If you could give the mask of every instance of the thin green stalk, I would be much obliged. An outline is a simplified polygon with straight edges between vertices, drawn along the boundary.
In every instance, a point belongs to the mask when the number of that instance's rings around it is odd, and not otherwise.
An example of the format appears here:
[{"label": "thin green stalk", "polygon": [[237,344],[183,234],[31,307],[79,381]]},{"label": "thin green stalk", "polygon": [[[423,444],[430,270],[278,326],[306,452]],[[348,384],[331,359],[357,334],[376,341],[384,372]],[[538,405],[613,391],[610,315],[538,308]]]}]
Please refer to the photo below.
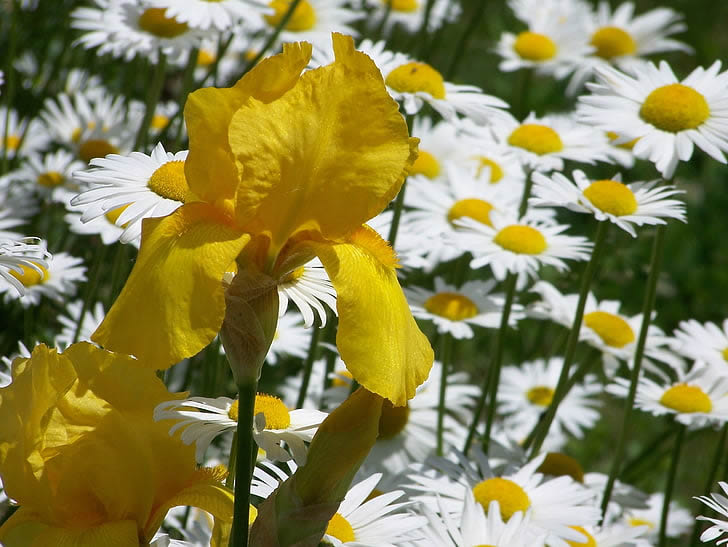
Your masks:
[{"label": "thin green stalk", "polygon": [[92,300],[95,296],[96,292],[101,276],[102,265],[107,254],[108,246],[104,244],[96,253],[95,261],[93,266],[93,270],[90,274],[89,279],[89,283],[86,288],[86,293],[78,319],[73,338],[73,343],[77,342],[82,328],[83,321]]},{"label": "thin green stalk", "polygon": [[600,258],[603,252],[609,222],[597,222],[597,228],[594,240],[594,245],[590,259],[582,275],[578,301],[575,315],[569,335],[563,363],[558,382],[551,402],[542,419],[536,426],[538,430],[534,437],[530,453],[535,456],[540,450],[555,416],[559,405],[567,395],[569,387],[568,383],[570,368],[573,363],[583,319],[585,305],[591,284],[595,275]]},{"label": "thin green stalk", "polygon": [[532,175],[534,171],[529,169],[526,173],[526,177],[525,184],[522,194],[521,199],[519,206],[519,218],[522,218],[526,213],[528,209],[528,200],[530,196],[533,183]]},{"label": "thin green stalk", "polygon": [[392,9],[392,0],[387,0],[384,13],[376,29],[373,34],[373,37],[382,37],[388,19],[391,13]]},{"label": "thin green stalk", "polygon": [[441,366],[441,374],[439,390],[437,425],[437,456],[444,456],[444,445],[443,441],[444,429],[444,418],[447,410],[445,406],[448,371],[453,345],[453,336],[447,332],[442,335],[440,356]]},{"label": "thin green stalk", "polygon": [[238,444],[238,434],[237,429],[234,433],[229,457],[228,466],[228,474],[225,480],[225,486],[231,489],[234,489],[235,482],[237,458]]},{"label": "thin green stalk", "polygon": [[432,9],[434,4],[434,0],[427,0],[422,24],[419,30],[415,36],[420,48],[420,59],[426,50],[428,42],[428,28],[431,16]]},{"label": "thin green stalk", "polygon": [[6,173],[8,169],[8,150],[7,141],[9,126],[10,113],[14,98],[16,74],[13,65],[15,59],[18,39],[18,14],[20,10],[18,2],[14,2],[12,9],[9,43],[7,53],[7,63],[5,73],[6,83],[3,92],[6,108],[4,124],[4,130],[2,136],[2,156],[0,160],[0,174]]},{"label": "thin green stalk", "polygon": [[[716,445],[716,449],[710,466],[705,486],[702,492],[707,494],[712,488],[715,481],[720,463],[725,451],[726,438],[728,437],[728,423],[722,427],[719,439]],[[690,543],[691,547],[698,545],[698,539],[701,531],[700,529],[701,521],[696,521],[694,524]]]},{"label": "thin green stalk", "polygon": [[311,337],[308,353],[303,368],[303,377],[301,387],[295,408],[303,408],[313,368],[313,364],[317,356],[318,346],[322,328],[315,321],[312,327],[313,331]]},{"label": "thin green stalk", "polygon": [[460,63],[465,56],[466,49],[471,36],[475,31],[480,21],[484,14],[486,6],[490,4],[485,1],[476,2],[475,11],[468,20],[468,24],[466,28],[457,43],[450,65],[445,74],[445,80],[451,80],[455,74]]},{"label": "thin green stalk", "polygon": [[658,547],[665,547],[667,538],[667,524],[669,511],[669,507],[672,496],[679,460],[681,450],[685,434],[686,426],[679,423],[673,451],[665,489],[663,505],[661,514]]},{"label": "thin green stalk", "polygon": [[627,482],[631,483],[633,478],[637,478],[639,470],[646,465],[651,463],[655,455],[660,454],[658,448],[676,432],[673,427],[666,429],[656,436],[646,445],[642,449],[637,455],[626,463],[623,468],[618,477]]},{"label": "thin green stalk", "polygon": [[235,473],[235,487],[234,518],[231,537],[230,547],[247,547],[248,543],[250,485],[252,476],[253,456],[253,422],[257,380],[246,378],[238,387],[239,396],[237,437],[237,459]]},{"label": "thin green stalk", "polygon": [[[199,48],[193,48],[189,53],[187,64],[184,70],[182,82],[182,88],[178,100],[178,105],[177,112],[183,112],[187,98],[194,85],[194,72],[197,64],[199,53]],[[184,125],[184,121],[180,120],[173,144],[173,149],[178,149],[181,143],[182,139]],[[169,119],[168,124],[172,124],[172,119]]]},{"label": "thin green stalk", "polygon": [[[392,248],[394,248],[399,226],[401,216],[404,205],[404,199],[407,180],[405,179],[395,200],[393,210],[393,215],[388,236],[388,240]],[[407,126],[411,135],[414,119],[414,115],[407,115],[406,118]]]},{"label": "thin green stalk", "polygon": [[515,295],[515,290],[517,275],[511,272],[505,279],[505,301],[501,317],[500,325],[496,337],[493,357],[481,387],[481,392],[477,403],[463,448],[463,453],[467,454],[474,438],[478,423],[486,403],[486,399],[490,394],[490,405],[486,422],[486,428],[483,442],[486,453],[495,412],[497,386],[499,379],[505,339],[510,314]]},{"label": "thin green stalk", "polygon": [[149,128],[154,115],[154,111],[157,103],[161,95],[165,77],[166,65],[166,57],[160,50],[158,54],[158,61],[155,67],[152,84],[147,97],[144,116],[135,140],[134,149],[138,151],[145,148],[147,144]]},{"label": "thin green stalk", "polygon": [[520,84],[520,89],[514,110],[516,117],[520,120],[524,119],[529,112],[528,102],[529,104],[529,92],[532,85],[533,77],[534,72],[532,68],[526,68],[523,73]]},{"label": "thin green stalk", "polygon": [[642,321],[636,347],[629,391],[625,401],[623,422],[614,452],[614,457],[602,501],[602,515],[606,515],[606,511],[616,479],[618,475],[631,422],[631,414],[633,409],[649,325],[654,307],[657,282],[661,267],[664,248],[666,225],[658,225],[656,229],[651,260],[642,312]]}]

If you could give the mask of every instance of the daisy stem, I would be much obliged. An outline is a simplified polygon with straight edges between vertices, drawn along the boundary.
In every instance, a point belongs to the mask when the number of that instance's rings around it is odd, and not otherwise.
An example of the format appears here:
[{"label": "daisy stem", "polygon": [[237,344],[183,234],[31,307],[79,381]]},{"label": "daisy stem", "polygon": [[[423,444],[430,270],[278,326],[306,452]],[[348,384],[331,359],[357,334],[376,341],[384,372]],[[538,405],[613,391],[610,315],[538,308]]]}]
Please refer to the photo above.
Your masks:
[{"label": "daisy stem", "polygon": [[521,84],[514,110],[516,117],[520,120],[524,119],[527,115],[529,111],[528,106],[528,102],[529,92],[532,84],[533,76],[533,68],[526,68],[521,77]]},{"label": "daisy stem", "polygon": [[318,346],[322,328],[317,324],[318,320],[315,319],[312,326],[313,332],[312,332],[308,354],[304,363],[303,370],[303,375],[301,387],[296,404],[296,408],[303,408],[306,397],[312,372],[313,364],[317,356]]},{"label": "daisy stem", "polygon": [[136,137],[134,146],[134,150],[139,150],[146,147],[147,143],[149,128],[153,119],[155,107],[161,95],[164,82],[166,67],[166,57],[161,50],[158,53],[158,61],[155,67],[152,84],[149,90],[147,97],[144,116]]},{"label": "daisy stem", "polygon": [[677,435],[675,441],[666,484],[660,523],[658,547],[664,547],[666,544],[667,520],[668,522],[669,507],[671,499],[681,450],[686,429],[685,424],[678,424]]},{"label": "daisy stem", "polygon": [[569,373],[574,360],[583,318],[586,301],[603,250],[607,232],[608,222],[598,222],[591,256],[582,275],[578,300],[575,314],[571,329],[569,333],[562,367],[556,388],[551,403],[542,418],[536,426],[531,449],[532,456],[538,454],[554,419],[559,405],[566,396],[570,387],[569,382]]},{"label": "daisy stem", "polygon": [[[728,423],[722,427],[719,439],[716,445],[716,449],[710,466],[707,480],[703,492],[706,493],[710,491],[715,481],[718,469],[722,458],[725,453],[726,438],[728,437]],[[700,529],[701,521],[696,520],[692,532],[690,544],[691,547],[698,545],[698,538],[700,534]],[[702,508],[702,503],[698,505]]]},{"label": "daisy stem", "polygon": [[470,38],[475,31],[485,11],[486,6],[492,7],[489,2],[482,1],[475,3],[475,10],[468,19],[468,24],[463,33],[461,34],[456,46],[449,66],[445,74],[445,80],[451,80],[454,76],[461,61],[466,57],[465,52]]},{"label": "daisy stem", "polygon": [[[393,214],[390,228],[388,236],[389,245],[394,249],[402,211],[404,204],[404,198],[406,187],[407,179],[405,179],[396,197],[393,209]],[[409,129],[409,133],[411,134],[414,120],[414,115],[407,115],[406,118],[407,125]]]},{"label": "daisy stem", "polygon": [[231,489],[234,489],[235,482],[237,458],[238,444],[238,434],[237,429],[234,433],[229,457],[228,464],[228,474],[225,480],[225,486]]},{"label": "daisy stem", "polygon": [[527,170],[526,176],[525,183],[519,206],[519,219],[523,217],[526,213],[528,208],[528,199],[529,199],[533,182],[532,176],[533,170]]},{"label": "daisy stem", "polygon": [[102,244],[101,248],[96,252],[96,256],[93,267],[93,271],[90,275],[90,279],[87,286],[86,295],[82,302],[82,306],[74,333],[72,343],[76,343],[80,335],[84,318],[89,308],[91,301],[94,297],[101,277],[101,270],[107,254],[108,246]]},{"label": "daisy stem", "polygon": [[425,7],[424,15],[422,24],[417,34],[415,35],[421,49],[419,50],[423,55],[426,50],[428,42],[427,38],[428,36],[428,28],[430,20],[432,9],[434,4],[434,0],[427,0],[427,3]]},{"label": "daisy stem", "polygon": [[603,517],[606,511],[622,460],[631,419],[631,415],[634,404],[648,330],[655,301],[657,282],[661,266],[664,247],[666,225],[657,225],[653,246],[653,248],[642,311],[642,321],[635,352],[629,391],[624,404],[624,411],[623,422],[614,452],[614,457],[605,489],[601,507]]},{"label": "daisy stem", "polygon": [[[182,88],[179,96],[177,112],[183,111],[185,103],[194,83],[194,71],[196,67],[199,53],[199,48],[195,47],[190,51],[186,67],[185,66],[182,83]],[[184,125],[184,121],[182,119],[178,126],[173,145],[173,149],[178,149],[181,143]],[[173,123],[172,122],[171,118],[168,123],[169,124]]]},{"label": "daisy stem", "polygon": [[447,332],[442,335],[440,350],[441,372],[439,391],[438,411],[437,422],[437,456],[443,456],[444,448],[443,444],[444,424],[444,417],[447,409],[445,404],[446,398],[446,394],[448,371],[453,344],[453,337]]},{"label": "daisy stem", "polygon": [[238,386],[239,398],[237,436],[237,450],[235,472],[235,488],[234,517],[230,547],[247,547],[248,543],[250,486],[252,473],[253,457],[253,440],[252,433],[257,381],[253,378],[244,378]]},{"label": "daisy stem", "polygon": [[375,32],[373,33],[373,37],[382,37],[386,24],[387,20],[388,20],[392,10],[392,4],[393,0],[387,0],[384,13]]},{"label": "daisy stem", "polygon": [[493,358],[484,379],[476,406],[463,449],[463,453],[467,454],[474,438],[476,430],[489,393],[490,395],[490,405],[487,416],[485,433],[483,439],[483,450],[487,454],[489,439],[495,414],[497,386],[498,386],[505,339],[510,314],[515,295],[517,275],[510,271],[505,280],[505,300],[499,328],[496,337]]},{"label": "daisy stem", "polygon": [[16,53],[18,38],[18,14],[20,10],[19,2],[14,2],[12,7],[11,24],[9,34],[9,39],[7,63],[5,70],[6,85],[3,91],[3,97],[5,100],[6,108],[3,133],[0,137],[2,138],[2,157],[0,161],[0,174],[6,173],[8,169],[8,136],[11,107],[13,103],[15,88],[15,72],[13,63],[16,58]]}]

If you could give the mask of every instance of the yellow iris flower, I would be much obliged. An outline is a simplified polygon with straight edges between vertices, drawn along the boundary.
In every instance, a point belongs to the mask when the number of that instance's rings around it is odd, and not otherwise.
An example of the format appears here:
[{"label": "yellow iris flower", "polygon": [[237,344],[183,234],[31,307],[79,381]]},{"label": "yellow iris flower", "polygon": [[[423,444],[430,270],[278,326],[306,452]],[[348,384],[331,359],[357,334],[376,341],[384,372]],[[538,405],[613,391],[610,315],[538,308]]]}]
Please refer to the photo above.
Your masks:
[{"label": "yellow iris flower", "polygon": [[13,365],[13,383],[0,390],[0,472],[7,495],[18,501],[20,507],[0,528],[0,542],[7,547],[66,545],[80,547],[148,545],[170,508],[179,505],[197,506],[225,522],[232,521],[233,493],[221,484],[223,477],[218,469],[196,469],[193,447],[168,434],[168,425],[153,421],[153,410],[157,404],[185,394],[170,394],[152,370],[140,367],[132,357],[110,353],[88,343],[73,344],[62,354],[43,345],[36,347],[30,359],[17,359]]},{"label": "yellow iris flower", "polygon": [[141,250],[134,268],[121,294],[93,338],[108,349],[133,354],[153,368],[165,368],[202,350],[221,329],[226,307],[222,278],[236,260],[238,269],[259,272],[277,281],[318,254],[337,290],[339,319],[337,344],[342,357],[357,382],[397,405],[404,405],[427,376],[433,359],[431,347],[414,322],[396,276],[397,259],[389,245],[363,223],[382,211],[399,190],[416,156],[417,139],[411,138],[396,103],[388,96],[380,72],[368,56],[356,51],[351,38],[333,34],[335,63],[301,74],[311,58],[310,43],[286,44],[282,54],[264,60],[231,88],[205,88],[191,93],[184,111],[190,139],[190,151],[183,170],[189,189],[183,206],[166,218],[144,220]]}]

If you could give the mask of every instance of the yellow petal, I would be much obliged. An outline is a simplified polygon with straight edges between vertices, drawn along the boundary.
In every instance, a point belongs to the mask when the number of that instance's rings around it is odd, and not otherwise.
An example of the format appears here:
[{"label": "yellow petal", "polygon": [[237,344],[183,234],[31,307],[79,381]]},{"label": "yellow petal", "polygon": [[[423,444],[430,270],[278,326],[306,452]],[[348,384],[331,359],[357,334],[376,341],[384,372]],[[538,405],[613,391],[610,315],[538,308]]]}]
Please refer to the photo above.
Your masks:
[{"label": "yellow petal", "polygon": [[142,244],[136,263],[122,292],[92,339],[108,349],[137,356],[147,366],[157,369],[167,368],[184,358],[194,355],[207,345],[219,331],[225,312],[224,292],[221,280],[227,268],[251,238],[242,233],[214,208],[202,203],[191,203],[183,206],[170,216],[159,219],[144,220]]},{"label": "yellow petal", "polygon": [[344,237],[383,209],[400,189],[407,167],[414,162],[417,139],[409,139],[406,124],[395,102],[386,91],[380,72],[367,56],[354,50],[352,38],[334,34],[335,63],[303,74],[294,87],[275,101],[267,103],[251,98],[233,116],[229,131],[230,145],[242,176],[237,196],[236,216],[247,232],[270,234],[274,251],[280,248],[291,235],[304,230],[320,231],[327,239]]},{"label": "yellow petal", "polygon": [[416,324],[396,276],[394,254],[382,239],[370,228],[363,226],[353,233],[348,242],[331,244],[316,242],[308,242],[321,260],[337,292],[337,307],[339,318],[337,345],[342,358],[355,379],[368,390],[390,400],[395,406],[402,406],[415,395],[415,390],[428,376],[434,356],[429,343]]}]

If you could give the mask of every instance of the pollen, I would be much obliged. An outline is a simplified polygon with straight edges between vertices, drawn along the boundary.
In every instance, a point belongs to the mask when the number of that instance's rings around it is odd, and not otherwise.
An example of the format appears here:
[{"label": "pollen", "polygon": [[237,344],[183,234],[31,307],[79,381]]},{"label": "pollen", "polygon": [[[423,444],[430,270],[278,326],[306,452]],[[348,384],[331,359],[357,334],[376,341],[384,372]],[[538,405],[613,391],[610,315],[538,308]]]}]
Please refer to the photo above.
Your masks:
[{"label": "pollen", "polygon": [[543,234],[538,230],[532,227],[524,225],[510,225],[500,230],[495,236],[494,242],[503,248],[517,254],[537,255],[546,250],[547,244]]},{"label": "pollen", "polygon": [[13,150],[13,151],[17,150],[20,145],[21,141],[20,137],[16,135],[8,135],[5,139],[5,148],[8,150]]},{"label": "pollen", "polygon": [[[628,150],[632,150],[634,146],[640,138],[636,138],[624,143],[613,145],[617,147]],[[611,131],[607,131],[607,136],[611,142],[619,138],[619,135],[616,133]]]},{"label": "pollen", "polygon": [[264,429],[273,430],[287,429],[290,425],[290,414],[284,403],[277,397],[270,395],[258,393],[256,397],[254,408],[254,415],[264,413],[266,425]]},{"label": "pollen", "polygon": [[537,470],[538,472],[556,477],[563,476],[569,476],[577,482],[583,483],[584,479],[584,471],[577,460],[563,453],[549,452]]},{"label": "pollen", "polygon": [[284,275],[279,284],[281,285],[286,284],[290,284],[294,283],[300,279],[304,275],[305,271],[305,266],[301,266]]},{"label": "pollen", "polygon": [[437,99],[444,99],[446,95],[444,80],[441,74],[428,64],[419,62],[411,62],[402,65],[396,68],[389,73],[385,80],[386,85],[399,92],[408,93],[425,92]]},{"label": "pollen", "polygon": [[325,533],[326,534],[336,538],[344,543],[355,541],[356,537],[353,528],[346,518],[337,512],[330,520],[327,526]]},{"label": "pollen", "polygon": [[642,119],[661,130],[675,133],[696,128],[706,121],[710,115],[710,109],[704,96],[693,88],[680,84],[675,83],[657,88],[648,95],[642,105],[639,113]]},{"label": "pollen", "polygon": [[627,321],[617,315],[608,312],[600,311],[594,311],[584,315],[584,324],[595,332],[607,346],[618,348],[622,348],[635,340],[635,335],[633,330]]},{"label": "pollen", "polygon": [[102,139],[91,139],[82,143],[78,151],[79,156],[83,161],[88,163],[91,159],[103,157],[109,154],[118,154],[119,150],[118,148],[106,140]]},{"label": "pollen", "polygon": [[165,16],[166,8],[147,8],[138,19],[138,24],[141,29],[160,38],[174,38],[183,34],[188,31],[188,25],[183,22],[179,22],[173,17]]},{"label": "pollen", "polygon": [[[111,224],[115,224],[120,216],[124,210],[128,208],[130,204],[127,204],[113,209],[105,213],[105,217]],[[129,223],[122,225],[122,227],[126,227]]]},{"label": "pollen", "polygon": [[529,402],[537,406],[548,407],[552,402],[554,394],[554,390],[547,386],[537,386],[527,390],[526,396]]},{"label": "pollen", "polygon": [[162,165],[154,171],[147,184],[148,188],[162,197],[182,202],[184,202],[188,189],[184,171],[184,161],[178,160],[168,162]]},{"label": "pollen", "polygon": [[724,360],[728,362],[728,347],[724,348],[721,353]]},{"label": "pollen", "polygon": [[441,172],[440,164],[434,156],[428,152],[420,149],[417,158],[409,171],[411,175],[421,174],[430,179],[435,179]]},{"label": "pollen", "polygon": [[431,313],[448,319],[452,321],[462,321],[476,316],[479,310],[476,304],[470,299],[462,294],[451,292],[440,292],[428,298],[424,304],[424,308]]},{"label": "pollen", "polygon": [[496,477],[482,481],[473,487],[473,494],[477,502],[487,511],[491,501],[496,501],[499,503],[501,515],[504,521],[508,521],[514,513],[519,511],[524,512],[530,507],[531,503],[529,498],[525,491],[516,483],[508,479]]},{"label": "pollen", "polygon": [[521,148],[538,155],[542,155],[559,152],[563,149],[563,143],[558,133],[550,127],[539,124],[522,124],[512,132],[508,139],[508,143],[512,146]]},{"label": "pollen", "polygon": [[37,183],[41,186],[49,188],[53,188],[59,186],[64,183],[65,177],[60,172],[54,171],[48,171],[37,176]]},{"label": "pollen", "polygon": [[649,530],[655,529],[655,523],[651,521],[645,519],[635,518],[630,518],[628,521],[629,525],[634,527],[641,526],[647,526]]},{"label": "pollen", "polygon": [[523,59],[536,62],[542,62],[554,58],[557,52],[557,46],[548,36],[538,33],[525,31],[518,34],[513,47],[516,53]]},{"label": "pollen", "polygon": [[592,35],[590,44],[596,48],[595,54],[600,57],[606,59],[611,59],[615,57],[633,54],[637,51],[637,46],[631,35],[622,29],[611,26],[606,26],[599,29]]},{"label": "pollen", "polygon": [[[296,32],[306,31],[312,29],[316,23],[316,13],[312,5],[306,0],[301,0],[296,7],[291,17],[288,21],[285,27],[286,30]],[[275,10],[273,14],[263,16],[268,24],[275,27],[279,24],[287,12],[291,4],[291,0],[273,0],[267,5]]]},{"label": "pollen", "polygon": [[448,221],[452,224],[456,220],[465,217],[471,218],[485,225],[492,226],[490,218],[490,213],[493,208],[493,205],[483,200],[474,198],[468,198],[456,202],[449,210],[447,215]]},{"label": "pollen", "polygon": [[583,191],[584,196],[596,207],[602,211],[617,216],[632,215],[637,209],[638,205],[634,193],[624,184],[620,182],[612,180],[597,180]]},{"label": "pollen", "polygon": [[494,184],[500,181],[503,177],[504,173],[500,165],[491,159],[484,156],[474,158],[479,161],[479,164],[477,172],[477,177],[481,176],[482,172],[486,167],[490,168],[490,183]]},{"label": "pollen", "polygon": [[407,13],[415,12],[419,8],[419,3],[415,0],[382,0],[382,2],[385,6],[388,4],[390,5],[392,11]]},{"label": "pollen", "polygon": [[712,409],[712,403],[710,397],[698,386],[691,385],[684,383],[679,383],[666,390],[660,399],[660,404],[679,413],[709,413]]},{"label": "pollen", "polygon": [[216,59],[216,55],[212,52],[208,50],[204,49],[200,49],[198,53],[197,60],[197,66],[204,67],[208,67],[214,63]]},{"label": "pollen", "polygon": [[231,405],[229,409],[228,410],[228,417],[232,420],[236,422],[238,421],[238,417],[239,413],[238,411],[239,407],[239,401],[236,399]]},{"label": "pollen", "polygon": [[18,265],[22,269],[22,273],[19,273],[13,269],[9,269],[9,273],[19,281],[26,287],[30,287],[36,285],[44,283],[49,279],[50,275],[46,268],[34,262],[30,262],[37,268],[25,265]]},{"label": "pollen", "polygon": [[408,422],[410,410],[408,405],[402,406],[394,406],[388,400],[384,400],[379,422],[379,433],[378,438],[383,439],[392,439],[403,431]]},{"label": "pollen", "polygon": [[596,541],[592,535],[581,526],[570,526],[570,528],[584,535],[586,539],[585,541],[573,540],[566,540],[567,544],[571,547],[597,547]]},{"label": "pollen", "polygon": [[169,117],[161,114],[155,114],[152,119],[150,124],[153,129],[159,131],[163,130],[167,126],[169,122]]}]

